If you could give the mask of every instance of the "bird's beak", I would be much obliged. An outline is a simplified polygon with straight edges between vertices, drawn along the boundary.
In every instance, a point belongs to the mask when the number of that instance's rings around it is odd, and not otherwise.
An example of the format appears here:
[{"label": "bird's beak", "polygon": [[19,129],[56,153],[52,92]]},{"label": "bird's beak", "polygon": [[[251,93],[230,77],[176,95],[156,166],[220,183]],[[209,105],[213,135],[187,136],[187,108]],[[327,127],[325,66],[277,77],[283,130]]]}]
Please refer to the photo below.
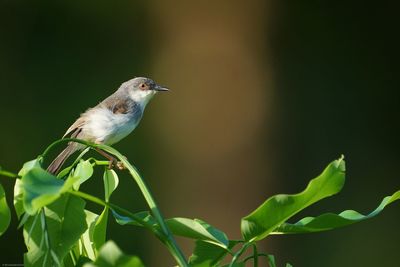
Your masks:
[{"label": "bird's beak", "polygon": [[164,92],[169,91],[169,89],[165,87],[158,85],[156,85],[153,90],[158,91]]}]

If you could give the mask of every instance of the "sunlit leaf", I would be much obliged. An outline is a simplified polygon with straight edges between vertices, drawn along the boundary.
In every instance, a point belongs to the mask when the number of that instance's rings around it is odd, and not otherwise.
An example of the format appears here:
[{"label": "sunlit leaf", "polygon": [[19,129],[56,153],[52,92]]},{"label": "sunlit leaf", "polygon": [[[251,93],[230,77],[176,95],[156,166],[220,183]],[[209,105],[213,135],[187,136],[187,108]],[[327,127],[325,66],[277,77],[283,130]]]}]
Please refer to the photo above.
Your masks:
[{"label": "sunlit leaf", "polygon": [[87,263],[82,266],[86,267],[145,267],[141,261],[137,256],[133,256],[125,255],[118,247],[113,241],[109,241],[103,245],[100,250],[97,259],[92,263]]},{"label": "sunlit leaf", "polygon": [[277,227],[283,223],[288,219],[303,209],[322,199],[338,193],[343,187],[345,179],[345,164],[342,158],[334,161],[328,165],[321,175],[311,181],[303,192],[297,194],[291,195],[282,194],[273,196],[266,200],[263,204],[250,214],[242,219],[241,226],[242,234],[246,241],[251,241],[263,239],[273,231]]},{"label": "sunlit leaf", "polygon": [[13,198],[14,208],[15,210],[18,218],[18,220],[25,211],[23,203],[23,189],[22,182],[20,179],[16,179],[14,187],[14,200]]},{"label": "sunlit leaf", "polygon": [[30,161],[29,161],[25,163],[24,164],[22,168],[18,173],[19,176],[21,177],[25,175],[26,175],[27,172],[34,168],[41,168],[40,162],[39,159],[35,159]]},{"label": "sunlit leaf", "polygon": [[93,233],[96,221],[99,216],[99,215],[87,210],[85,210],[86,219],[86,223],[88,227],[81,237],[78,248],[79,248],[79,252],[78,255],[86,254],[89,259],[91,260],[95,260],[96,256],[96,251],[93,242]]},{"label": "sunlit leaf", "polygon": [[119,180],[117,175],[115,171],[111,169],[106,168],[106,169],[103,176],[104,185],[105,193],[105,200],[108,201],[109,201],[109,199],[114,190],[118,187]]},{"label": "sunlit leaf", "polygon": [[11,217],[10,210],[7,203],[4,189],[2,185],[0,183],[0,236],[6,231],[10,223]]},{"label": "sunlit leaf", "polygon": [[306,233],[326,231],[331,230],[349,225],[366,220],[373,217],[377,215],[388,205],[400,198],[400,190],[392,195],[385,197],[377,208],[373,211],[367,215],[363,215],[356,211],[352,210],[346,210],[338,214],[330,213],[323,214],[319,216],[315,217],[306,217],[297,222],[293,224],[285,223],[278,227],[272,234],[287,234]]},{"label": "sunlit leaf", "polygon": [[77,165],[74,170],[70,175],[72,177],[77,178],[73,180],[76,180],[73,185],[74,189],[77,190],[79,189],[79,186],[89,179],[93,174],[93,168],[89,160],[83,161],[85,160],[81,160]]}]

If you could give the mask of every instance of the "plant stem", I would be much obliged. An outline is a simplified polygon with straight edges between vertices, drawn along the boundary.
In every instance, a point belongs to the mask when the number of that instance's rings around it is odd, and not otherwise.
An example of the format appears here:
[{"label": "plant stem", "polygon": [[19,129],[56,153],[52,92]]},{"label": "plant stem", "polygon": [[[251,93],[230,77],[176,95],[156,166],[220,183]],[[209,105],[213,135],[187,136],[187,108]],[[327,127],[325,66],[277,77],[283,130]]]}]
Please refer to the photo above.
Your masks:
[{"label": "plant stem", "polygon": [[237,251],[232,259],[231,264],[230,262],[229,267],[233,267],[234,265],[242,254],[246,251],[249,246],[253,244],[251,243],[245,243],[240,250]]},{"label": "plant stem", "polygon": [[11,178],[19,178],[19,176],[18,175],[8,171],[3,170],[2,171],[0,167],[0,176],[3,176]]},{"label": "plant stem", "polygon": [[255,242],[253,245],[253,254],[254,258],[253,261],[253,265],[254,267],[258,267],[258,255],[257,246]]},{"label": "plant stem", "polygon": [[112,154],[118,158],[128,170],[134,179],[142,193],[154,217],[158,223],[162,231],[166,238],[166,241],[171,252],[175,259],[179,265],[184,267],[189,266],[181,250],[177,244],[171,232],[165,223],[165,221],[147,185],[134,166],[130,164],[128,160],[121,154],[116,150],[108,146],[102,145],[97,145],[97,147],[103,150]]},{"label": "plant stem", "polygon": [[[247,257],[243,260],[244,263],[254,258],[255,256],[256,255],[251,255]],[[269,255],[265,253],[258,253],[257,256],[260,257],[260,256],[267,257],[267,259]]]},{"label": "plant stem", "polygon": [[[118,158],[128,170],[131,175],[137,184],[143,195],[154,217],[158,223],[160,227],[163,235],[158,238],[165,239],[164,242],[177,262],[181,267],[189,267],[184,255],[179,247],[176,242],[171,232],[165,223],[164,219],[148,187],[136,169],[128,161],[123,155],[113,148],[109,146],[100,144],[94,144],[83,140],[72,138],[65,138],[56,141],[46,148],[46,149],[41,156],[42,159],[46,157],[50,150],[54,148],[58,144],[66,142],[75,142],[83,144],[93,148],[97,148],[112,154]],[[102,203],[97,203],[102,205]]]}]

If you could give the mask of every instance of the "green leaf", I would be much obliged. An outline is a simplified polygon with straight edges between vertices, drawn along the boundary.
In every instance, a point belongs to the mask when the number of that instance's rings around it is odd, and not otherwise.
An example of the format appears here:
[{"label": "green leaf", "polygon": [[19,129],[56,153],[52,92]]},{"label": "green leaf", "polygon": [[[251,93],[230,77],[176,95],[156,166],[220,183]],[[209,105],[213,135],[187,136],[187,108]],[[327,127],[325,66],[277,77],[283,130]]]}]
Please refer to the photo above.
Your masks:
[{"label": "green leaf", "polygon": [[90,178],[93,174],[93,168],[89,160],[83,161],[82,159],[77,165],[74,170],[70,175],[75,181],[73,187],[76,190],[78,190],[80,185],[82,184]]},{"label": "green leaf", "polygon": [[18,175],[21,177],[25,175],[26,175],[27,172],[34,168],[41,168],[40,162],[38,157],[38,159],[36,159],[29,161],[25,163],[24,164],[22,168],[19,172]]},{"label": "green leaf", "polygon": [[143,222],[147,224],[152,226],[153,228],[157,226],[157,222],[155,220],[151,215],[150,212],[146,211],[139,212],[134,214],[135,218],[124,216],[120,214],[114,210],[112,210],[112,213],[117,223],[121,225],[127,225],[127,224],[144,227],[144,225],[140,223]]},{"label": "green leaf", "polygon": [[227,248],[229,241],[226,236],[225,233],[198,219],[178,218],[172,218],[165,221],[167,225],[170,229],[173,234],[181,236],[198,240],[208,241],[220,246],[224,248]]},{"label": "green leaf", "polygon": [[29,214],[33,215],[42,207],[52,202],[60,196],[60,192],[64,184],[64,181],[57,178],[46,171],[40,168],[33,168],[26,173],[21,179],[23,188],[23,202],[25,211]]},{"label": "green leaf", "polygon": [[87,210],[85,210],[86,219],[86,223],[88,227],[81,237],[79,241],[79,251],[78,255],[85,255],[91,260],[95,260],[97,253],[93,243],[93,233],[96,221],[98,219],[99,215]]},{"label": "green leaf", "polygon": [[229,241],[228,249],[223,248],[220,246],[204,241],[200,240],[196,240],[194,250],[192,255],[190,256],[189,261],[190,266],[195,267],[205,267],[218,266],[219,264],[229,252],[229,250],[233,248],[238,242],[236,241]]},{"label": "green leaf", "polygon": [[273,196],[266,200],[263,204],[250,214],[242,219],[241,226],[241,231],[244,239],[251,242],[257,240],[261,240],[271,233],[277,227],[283,223],[288,219],[303,209],[320,200],[338,193],[343,187],[345,179],[345,164],[343,158],[334,161],[328,165],[321,175],[311,181],[303,192],[292,195],[288,195],[282,194]]},{"label": "green leaf", "polygon": [[[22,179],[17,179],[14,186],[14,207],[18,218],[18,220],[25,211],[23,201],[23,184],[21,180]],[[25,176],[27,172],[34,168],[41,168],[40,164],[39,159],[34,159],[36,160],[32,160],[25,163],[24,164],[22,168],[19,172],[18,175],[22,177],[23,176]]]},{"label": "green leaf", "polygon": [[114,170],[106,168],[106,169],[103,176],[104,185],[105,193],[105,198],[106,202],[108,202],[110,197],[113,192],[118,186],[119,181],[118,176]]},{"label": "green leaf", "polygon": [[17,179],[14,186],[14,200],[13,198],[14,207],[18,218],[19,220],[21,216],[25,211],[23,201],[23,190],[22,181],[19,179]]},{"label": "green leaf", "polygon": [[294,224],[286,223],[283,224],[274,230],[273,234],[290,234],[305,233],[318,232],[332,230],[337,228],[346,226],[369,219],[377,215],[388,205],[400,198],[400,190],[392,195],[385,197],[377,208],[373,211],[367,215],[363,215],[356,211],[352,210],[346,210],[338,214],[330,213],[323,214],[319,216],[315,217],[306,217]]},{"label": "green leaf", "polygon": [[[193,239],[206,241],[226,249],[229,243],[225,233],[210,225],[203,221],[198,219],[178,218],[172,218],[165,220],[165,222],[170,230],[173,234]],[[155,230],[159,228],[158,224],[148,211],[139,212],[134,214],[136,218],[132,218],[127,216],[119,215],[116,211],[112,210],[112,213],[116,220],[118,224],[124,225],[129,224],[137,226],[144,226],[141,222],[145,223]]]},{"label": "green leaf", "polygon": [[33,215],[41,208],[51,203],[61,196],[61,194],[65,192],[71,188],[78,178],[74,177],[70,178],[65,182],[63,180],[59,179],[42,168],[34,167],[27,172],[21,177],[23,195],[22,197],[24,210],[29,214]]},{"label": "green leaf", "polygon": [[58,266],[62,262],[64,258],[87,228],[84,210],[85,203],[81,198],[70,195],[64,195],[56,201],[47,206],[34,216],[30,217],[24,226],[24,238],[28,251],[24,257],[24,262],[25,266]]},{"label": "green leaf", "polygon": [[0,183],[0,236],[6,231],[10,223],[11,217],[10,210],[7,203],[4,189],[2,185]]},{"label": "green leaf", "polygon": [[84,267],[145,267],[141,261],[138,257],[134,256],[129,256],[124,254],[113,241],[109,241],[103,245],[99,252],[99,256],[97,257],[96,261],[92,263],[88,263],[84,264]]}]

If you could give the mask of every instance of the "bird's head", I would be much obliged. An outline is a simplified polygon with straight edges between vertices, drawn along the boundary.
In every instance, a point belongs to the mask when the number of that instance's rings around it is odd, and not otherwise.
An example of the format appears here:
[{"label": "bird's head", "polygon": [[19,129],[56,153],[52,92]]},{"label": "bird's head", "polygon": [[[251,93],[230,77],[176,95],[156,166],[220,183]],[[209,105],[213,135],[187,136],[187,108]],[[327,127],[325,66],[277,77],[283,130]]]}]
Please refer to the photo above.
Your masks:
[{"label": "bird's head", "polygon": [[170,89],[164,87],[157,84],[152,80],[148,78],[142,77],[137,77],[125,82],[121,85],[121,89],[127,92],[130,97],[136,102],[140,104],[144,107],[154,95],[158,92],[165,92]]}]

